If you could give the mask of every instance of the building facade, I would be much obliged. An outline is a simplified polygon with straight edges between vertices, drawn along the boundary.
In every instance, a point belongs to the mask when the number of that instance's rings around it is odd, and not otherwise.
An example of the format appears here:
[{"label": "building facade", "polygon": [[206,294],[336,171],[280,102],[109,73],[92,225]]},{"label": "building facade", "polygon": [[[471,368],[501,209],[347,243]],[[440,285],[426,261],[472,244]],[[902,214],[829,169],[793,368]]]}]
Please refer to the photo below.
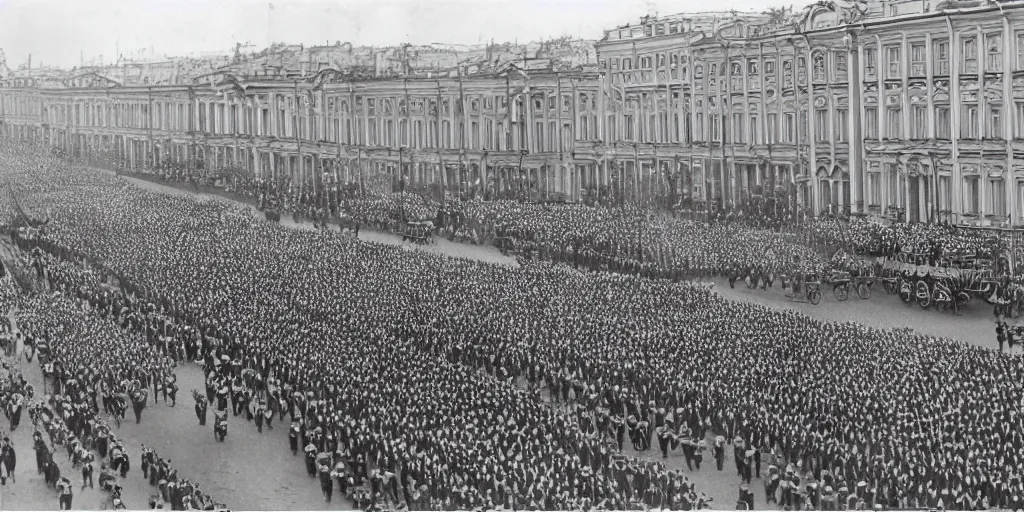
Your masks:
[{"label": "building facade", "polygon": [[[535,46],[532,53],[496,46],[454,57],[428,48],[412,58],[401,48],[345,60],[377,67],[367,77],[305,59],[297,71],[253,72],[251,64],[222,67],[186,81],[146,84],[141,76],[124,85],[96,68],[57,80],[11,75],[0,86],[0,129],[5,137],[37,137],[82,156],[105,151],[137,168],[172,164],[201,169],[231,168],[264,179],[308,183],[340,182],[387,188],[403,177],[407,184],[501,193],[527,189],[542,197],[579,201],[596,192],[642,202],[658,198],[729,208],[766,194],[781,197],[813,214],[846,212],[918,222],[948,222],[991,226],[1024,224],[1024,2],[888,1],[826,0],[800,11],[774,10],[762,14],[708,13],[652,18],[610,30],[597,43]],[[432,69],[414,65],[430,60]]]}]

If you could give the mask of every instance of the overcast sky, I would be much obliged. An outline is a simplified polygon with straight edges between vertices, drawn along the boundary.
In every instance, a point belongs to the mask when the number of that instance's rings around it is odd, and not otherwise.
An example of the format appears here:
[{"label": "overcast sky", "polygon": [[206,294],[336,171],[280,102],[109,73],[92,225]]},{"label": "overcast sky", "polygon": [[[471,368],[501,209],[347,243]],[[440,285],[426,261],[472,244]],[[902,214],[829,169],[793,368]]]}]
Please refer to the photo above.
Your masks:
[{"label": "overcast sky", "polygon": [[101,56],[106,64],[115,60],[118,49],[123,56],[144,50],[160,56],[229,51],[238,42],[264,48],[269,41],[310,44],[322,44],[345,41],[358,45],[381,45],[442,43],[471,44],[487,41],[526,41],[567,35],[595,39],[601,37],[605,29],[630,22],[646,14],[669,14],[707,10],[761,10],[770,5],[793,5],[799,8],[812,2],[805,0],[716,0],[712,2],[689,0],[333,0],[0,0],[0,43],[11,69],[25,63],[31,53],[33,65],[77,66],[83,54],[86,61]]}]

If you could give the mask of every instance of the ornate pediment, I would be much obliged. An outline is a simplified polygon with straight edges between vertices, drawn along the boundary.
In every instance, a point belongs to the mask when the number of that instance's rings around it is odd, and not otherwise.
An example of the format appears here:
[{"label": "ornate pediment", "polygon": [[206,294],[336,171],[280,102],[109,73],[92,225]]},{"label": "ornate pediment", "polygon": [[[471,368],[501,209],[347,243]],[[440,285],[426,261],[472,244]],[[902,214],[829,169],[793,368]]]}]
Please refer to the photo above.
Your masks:
[{"label": "ornate pediment", "polygon": [[996,178],[1004,176],[1004,166],[997,164],[983,163],[983,170],[985,175],[991,177],[996,177]]}]

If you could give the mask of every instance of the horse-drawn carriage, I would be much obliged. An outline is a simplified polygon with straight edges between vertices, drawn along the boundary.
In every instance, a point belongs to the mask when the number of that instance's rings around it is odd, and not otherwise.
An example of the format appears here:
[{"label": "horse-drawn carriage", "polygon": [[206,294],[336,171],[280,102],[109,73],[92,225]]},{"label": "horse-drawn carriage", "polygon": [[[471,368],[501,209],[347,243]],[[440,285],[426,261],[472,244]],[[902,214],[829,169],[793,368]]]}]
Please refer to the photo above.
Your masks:
[{"label": "horse-drawn carriage", "polygon": [[949,261],[940,262],[947,264],[942,266],[924,263],[918,264],[913,259],[904,261],[889,259],[883,265],[883,286],[889,294],[897,294],[905,304],[916,304],[924,309],[933,307],[939,310],[957,312],[965,307],[972,298],[980,299],[989,304],[997,304],[1001,289],[999,281],[995,279],[991,267],[983,263],[974,263],[962,267],[949,265]]},{"label": "horse-drawn carriage", "polygon": [[876,280],[876,267],[873,261],[860,256],[849,253],[842,248],[835,252],[830,261],[829,270],[824,281],[832,285],[833,293],[837,300],[842,301],[848,300],[851,291],[855,292],[859,298],[866,300],[871,297],[871,289]]},{"label": "horse-drawn carriage", "polygon": [[834,297],[840,301],[846,301],[849,297],[851,289],[854,290],[858,297],[865,300],[871,297],[871,289],[876,279],[874,276],[868,275],[853,274],[845,271],[834,271],[827,281],[832,284]]},{"label": "horse-drawn carriage", "polygon": [[410,221],[406,223],[402,236],[403,241],[407,240],[419,244],[424,245],[432,242],[435,229],[433,221],[428,220],[420,220],[416,221]]}]

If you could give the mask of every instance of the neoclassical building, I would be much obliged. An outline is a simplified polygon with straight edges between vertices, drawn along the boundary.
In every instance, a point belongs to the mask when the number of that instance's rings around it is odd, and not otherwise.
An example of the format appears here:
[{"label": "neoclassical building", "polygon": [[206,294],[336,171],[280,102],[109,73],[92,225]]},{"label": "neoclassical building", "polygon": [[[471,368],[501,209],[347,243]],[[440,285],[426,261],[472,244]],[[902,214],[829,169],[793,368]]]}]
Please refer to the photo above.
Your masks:
[{"label": "neoclassical building", "polygon": [[[97,69],[44,79],[19,72],[1,80],[0,129],[5,137],[38,137],[82,156],[107,151],[137,167],[173,162],[195,168],[234,168],[265,179],[290,179],[294,183],[335,181],[387,187],[403,176],[407,183],[497,191],[526,186],[545,196],[579,201],[584,190],[601,188],[638,202],[665,196],[734,205],[756,195],[779,194],[816,214],[830,210],[925,222],[945,221],[991,226],[1024,224],[1024,2],[825,0],[796,13],[780,9],[758,14],[708,13],[653,17],[610,30],[589,48],[579,43],[556,59],[550,46],[520,55],[505,47],[504,58],[491,48],[471,58],[432,56],[433,69],[413,71],[399,49],[365,56],[338,67],[309,64],[262,74],[235,64],[171,83],[140,83]],[[373,68],[359,75],[348,67]]]}]

